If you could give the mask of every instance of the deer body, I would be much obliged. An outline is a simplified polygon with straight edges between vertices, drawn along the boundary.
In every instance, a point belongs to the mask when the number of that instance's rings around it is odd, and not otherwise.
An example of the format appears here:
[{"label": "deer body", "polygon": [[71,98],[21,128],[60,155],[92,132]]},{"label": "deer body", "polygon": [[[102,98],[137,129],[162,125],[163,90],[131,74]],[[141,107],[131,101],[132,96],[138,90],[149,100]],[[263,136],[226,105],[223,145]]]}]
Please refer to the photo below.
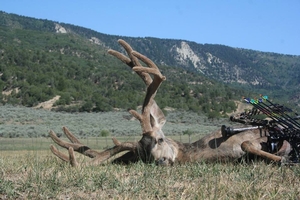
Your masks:
[{"label": "deer body", "polygon": [[232,136],[228,138],[223,137],[220,130],[217,131],[205,136],[201,139],[191,144],[185,144],[182,151],[181,156],[177,157],[179,162],[192,162],[199,161],[197,162],[206,161],[233,161],[238,159],[247,153],[242,150],[241,146],[244,141],[253,141],[261,138],[260,134],[256,132],[250,131],[240,133]]},{"label": "deer body", "polygon": [[[113,139],[115,146],[101,152],[93,150],[81,143],[66,127],[62,128],[65,134],[72,143],[66,142],[58,138],[54,132],[50,130],[50,136],[55,143],[64,148],[68,149],[69,157],[58,150],[51,144],[51,151],[57,156],[63,160],[69,162],[73,166],[78,166],[74,152],[75,151],[87,156],[93,158],[89,164],[95,165],[100,164],[115,155],[127,150],[128,152],[114,160],[115,163],[125,163],[134,162],[141,160],[144,162],[155,162],[162,165],[171,165],[175,163],[197,162],[206,161],[233,161],[239,159],[248,152],[256,155],[265,158],[275,161],[281,161],[282,157],[287,155],[290,150],[288,144],[284,144],[280,150],[281,156],[270,154],[264,144],[267,140],[267,137],[262,135],[261,130],[247,130],[231,136],[223,136],[221,130],[219,130],[205,136],[199,140],[191,144],[183,143],[165,137],[162,128],[166,121],[165,117],[162,111],[156,103],[154,99],[157,91],[162,82],[167,79],[161,73],[158,68],[151,60],[137,52],[133,51],[129,44],[122,40],[118,40],[127,53],[128,57],[114,50],[109,50],[108,53],[119,59],[131,68],[142,79],[146,86],[147,90],[141,113],[134,110],[128,110],[135,118],[139,120],[142,130],[142,138],[137,142],[127,142],[121,143],[114,138]],[[143,66],[140,61],[147,65],[147,67]]]}]

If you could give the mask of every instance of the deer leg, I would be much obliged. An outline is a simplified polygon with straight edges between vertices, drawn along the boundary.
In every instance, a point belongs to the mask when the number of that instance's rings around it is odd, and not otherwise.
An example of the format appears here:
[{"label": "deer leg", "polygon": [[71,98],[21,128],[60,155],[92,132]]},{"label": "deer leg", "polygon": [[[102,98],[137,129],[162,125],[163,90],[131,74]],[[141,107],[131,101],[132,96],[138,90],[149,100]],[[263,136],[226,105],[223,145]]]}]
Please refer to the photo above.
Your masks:
[{"label": "deer leg", "polygon": [[292,149],[291,145],[287,141],[283,141],[282,145],[281,146],[278,151],[277,153],[276,151],[276,155],[281,156],[288,156]]},{"label": "deer leg", "polygon": [[258,156],[272,160],[278,162],[282,160],[282,157],[280,156],[275,155],[262,150],[256,147],[253,143],[249,141],[246,141],[241,144],[241,146],[242,150],[246,152],[251,153]]}]

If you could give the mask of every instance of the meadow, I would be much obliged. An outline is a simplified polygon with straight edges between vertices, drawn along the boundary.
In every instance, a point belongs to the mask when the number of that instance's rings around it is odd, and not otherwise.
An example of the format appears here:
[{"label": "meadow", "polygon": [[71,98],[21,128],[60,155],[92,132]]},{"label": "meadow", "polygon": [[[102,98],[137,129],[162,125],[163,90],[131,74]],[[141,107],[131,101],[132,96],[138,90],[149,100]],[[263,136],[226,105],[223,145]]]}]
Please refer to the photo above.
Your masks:
[{"label": "meadow", "polygon": [[[110,137],[114,136],[123,141],[131,141],[140,139],[140,128],[137,121],[131,119],[126,112],[96,113],[58,113],[42,110],[37,110],[29,108],[8,106],[0,106],[0,130],[2,135],[0,139],[0,199],[300,199],[300,169],[299,165],[289,166],[283,166],[259,161],[251,163],[198,163],[178,165],[170,167],[161,167],[150,164],[138,163],[127,165],[116,165],[108,163],[98,166],[81,166],[74,169],[50,153],[49,146],[53,142],[46,136],[51,128],[58,133],[62,132],[61,127],[66,126],[80,138],[82,142],[93,148],[100,150],[112,146]],[[170,137],[188,143],[188,135],[182,135],[182,131],[189,129],[193,131],[192,140],[196,140],[213,130],[218,129],[221,124],[226,123],[226,119],[210,121],[203,116],[190,113],[173,113],[169,112],[167,116],[168,122],[164,131]],[[99,134],[104,129],[110,131],[110,136],[102,138]],[[86,162],[90,159],[77,154],[80,164]]]}]

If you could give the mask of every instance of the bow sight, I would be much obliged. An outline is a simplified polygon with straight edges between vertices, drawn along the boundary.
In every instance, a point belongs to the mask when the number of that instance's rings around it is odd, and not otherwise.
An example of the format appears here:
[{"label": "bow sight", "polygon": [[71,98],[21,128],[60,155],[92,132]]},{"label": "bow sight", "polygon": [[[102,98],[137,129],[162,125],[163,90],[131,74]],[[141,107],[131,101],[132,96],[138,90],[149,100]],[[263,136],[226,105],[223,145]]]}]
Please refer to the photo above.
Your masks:
[{"label": "bow sight", "polygon": [[[296,163],[300,162],[300,125],[298,121],[296,121],[300,119],[300,116],[291,109],[279,104],[275,104],[270,101],[267,96],[261,96],[261,98],[257,99],[244,98],[245,101],[253,106],[252,110],[241,113],[237,116],[231,116],[230,121],[242,123],[246,125],[252,125],[247,127],[242,128],[238,128],[226,127],[224,124],[221,129],[223,137],[229,137],[234,134],[244,131],[250,130],[257,129],[265,130],[266,135],[268,139],[267,144],[269,148],[269,153],[275,153],[279,149],[283,142],[285,140],[290,143],[292,149],[289,155],[289,161]],[[270,119],[265,119],[266,116]]]}]

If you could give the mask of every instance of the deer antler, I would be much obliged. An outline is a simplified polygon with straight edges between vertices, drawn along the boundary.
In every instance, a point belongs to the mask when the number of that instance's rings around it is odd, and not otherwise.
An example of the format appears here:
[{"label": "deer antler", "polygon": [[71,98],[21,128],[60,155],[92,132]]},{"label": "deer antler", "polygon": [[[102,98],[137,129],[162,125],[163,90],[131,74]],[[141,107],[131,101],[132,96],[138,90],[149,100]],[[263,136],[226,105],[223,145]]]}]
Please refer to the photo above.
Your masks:
[{"label": "deer antler", "polygon": [[[147,93],[145,97],[141,114],[134,110],[129,111],[134,117],[140,121],[142,128],[143,134],[153,131],[154,126],[161,129],[164,124],[159,122],[166,120],[162,112],[154,100],[155,95],[157,90],[162,82],[162,81],[166,80],[166,77],[162,75],[158,68],[150,59],[143,55],[137,52],[133,51],[129,44],[124,41],[120,39],[118,41],[124,48],[128,54],[129,58],[118,52],[114,50],[108,50],[108,53],[115,56],[134,70],[141,78],[145,83],[147,87]],[[140,63],[138,59],[145,63],[149,67],[143,67]],[[153,124],[153,120],[151,120],[151,116],[154,118],[155,124]],[[150,75],[151,73],[154,76],[153,81]]]},{"label": "deer antler", "polygon": [[104,151],[100,152],[93,150],[79,142],[79,140],[65,127],[63,127],[63,131],[68,138],[72,143],[66,142],[58,138],[54,132],[50,130],[50,136],[54,142],[58,144],[60,146],[66,148],[69,152],[69,156],[66,155],[62,153],[56,148],[52,145],[51,144],[50,148],[54,155],[55,155],[64,161],[69,162],[73,166],[77,166],[78,164],[74,155],[74,151],[75,151],[91,158],[95,158],[88,164],[96,165],[94,164],[99,164],[105,161],[115,155],[123,151],[134,151],[137,147],[137,143],[135,142],[126,142],[122,143],[120,142],[115,138],[112,139],[115,146]]},{"label": "deer antler", "polygon": [[[71,142],[66,142],[58,138],[54,132],[50,130],[50,136],[55,143],[64,148],[68,149],[70,155],[68,156],[60,152],[51,144],[51,151],[57,156],[63,160],[69,162],[73,167],[78,165],[73,151],[75,151],[94,159],[89,164],[99,164],[119,153],[125,151],[130,151],[130,152],[116,159],[116,162],[121,161],[134,161],[141,159],[144,161],[148,161],[152,159],[151,152],[158,139],[164,139],[164,135],[161,129],[165,122],[165,116],[154,100],[156,92],[160,85],[166,78],[161,73],[156,65],[149,59],[145,56],[133,50],[129,44],[122,40],[118,40],[118,41],[126,51],[128,55],[128,57],[114,50],[109,50],[108,53],[116,57],[133,69],[141,78],[147,86],[147,92],[144,101],[141,114],[134,110],[128,110],[141,124],[143,135],[142,139],[138,142],[129,142],[121,143],[114,138],[113,141],[116,146],[101,152],[95,151],[84,145],[70,132],[67,128],[63,127],[64,133]],[[142,66],[139,60],[140,60],[148,66],[146,67]],[[162,155],[155,153],[156,157]],[[172,158],[174,157],[174,153],[172,153]],[[153,80],[150,75],[153,75]]]}]

